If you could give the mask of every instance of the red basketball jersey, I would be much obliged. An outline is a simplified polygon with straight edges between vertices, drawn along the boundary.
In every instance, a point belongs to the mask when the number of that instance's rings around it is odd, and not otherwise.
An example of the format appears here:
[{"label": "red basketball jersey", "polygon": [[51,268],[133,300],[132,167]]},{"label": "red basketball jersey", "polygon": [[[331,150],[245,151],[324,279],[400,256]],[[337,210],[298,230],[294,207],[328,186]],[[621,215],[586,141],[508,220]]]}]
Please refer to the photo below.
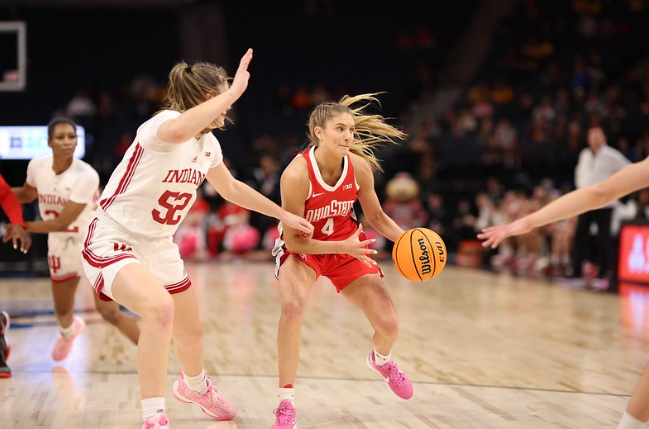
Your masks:
[{"label": "red basketball jersey", "polygon": [[323,180],[314,155],[315,147],[312,147],[297,156],[303,156],[307,163],[310,185],[303,217],[314,225],[314,233],[313,238],[317,240],[344,240],[351,236],[357,229],[358,225],[353,207],[358,197],[359,186],[356,180],[352,163],[349,154],[342,159],[343,170],[340,178],[336,184],[332,186],[327,184]]}]

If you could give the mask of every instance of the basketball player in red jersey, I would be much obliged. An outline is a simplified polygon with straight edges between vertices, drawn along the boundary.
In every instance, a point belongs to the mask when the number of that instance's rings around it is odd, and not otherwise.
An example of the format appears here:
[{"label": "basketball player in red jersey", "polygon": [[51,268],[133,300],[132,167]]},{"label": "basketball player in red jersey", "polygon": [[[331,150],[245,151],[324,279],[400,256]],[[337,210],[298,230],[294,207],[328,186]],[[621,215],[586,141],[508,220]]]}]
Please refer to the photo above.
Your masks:
[{"label": "basketball player in red jersey", "polygon": [[[399,324],[397,314],[389,294],[382,280],[383,274],[371,256],[375,251],[367,248],[373,240],[367,240],[356,220],[353,205],[358,200],[368,221],[376,231],[394,242],[404,231],[383,212],[374,188],[373,170],[380,170],[379,164],[372,151],[374,145],[405,137],[400,131],[385,123],[381,115],[365,115],[361,109],[370,102],[377,101],[373,94],[345,97],[338,103],[322,103],[312,111],[309,121],[310,144],[308,149],[296,157],[283,172],[281,180],[282,206],[290,212],[303,216],[314,225],[313,238],[304,237],[298,230],[281,223],[282,233],[273,252],[277,262],[276,275],[279,280],[281,311],[278,334],[279,384],[279,407],[275,410],[276,421],[271,429],[290,429],[296,426],[296,411],[293,403],[301,337],[301,328],[311,287],[320,275],[327,277],[345,298],[363,311],[375,330],[373,341],[374,348],[367,357],[367,366],[386,380],[391,390],[400,398],[408,400],[415,395],[411,383],[390,357],[391,350],[397,339]],[[353,108],[358,103],[363,103],[362,107]]]},{"label": "basketball player in red jersey", "polygon": [[[14,249],[18,249],[19,243],[21,252],[25,253],[29,250],[32,241],[30,235],[25,231],[26,225],[23,219],[21,206],[18,200],[12,192],[10,187],[0,174],[0,205],[5,212],[11,224],[3,238],[3,244],[12,240]],[[10,319],[8,314],[4,311],[0,311],[0,378],[11,378],[11,371],[6,362],[10,350],[5,338],[5,334],[10,325]]]},{"label": "basketball player in red jersey", "polygon": [[142,326],[137,359],[144,429],[171,427],[165,411],[165,390],[170,340],[173,336],[176,355],[183,371],[173,386],[173,394],[179,401],[198,404],[207,415],[221,421],[235,418],[236,409],[218,390],[204,371],[203,352],[203,330],[197,298],[172,237],[196,198],[196,190],[206,178],[223,198],[245,208],[279,219],[284,224],[310,236],[314,227],[304,219],[285,210],[248,186],[234,178],[224,163],[220,144],[211,131],[225,126],[227,110],[246,90],[250,74],[247,69],[253,54],[250,48],[242,58],[231,87],[225,70],[210,63],[177,64],[170,70],[166,107],[138,128],[136,138],[110,178],[100,199],[96,215],[89,228],[83,252],[85,272],[102,299],[113,299],[142,317]]},{"label": "basketball player in red jersey", "polygon": [[[644,160],[625,167],[605,180],[596,184],[573,191],[555,200],[544,207],[528,215],[508,224],[486,228],[478,235],[479,239],[484,240],[483,247],[495,248],[507,237],[523,235],[536,228],[564,219],[576,216],[585,212],[603,207],[607,204],[631,193],[649,186],[649,157]],[[649,420],[649,362],[645,368],[628,405],[620,420],[617,429],[643,429]]]}]

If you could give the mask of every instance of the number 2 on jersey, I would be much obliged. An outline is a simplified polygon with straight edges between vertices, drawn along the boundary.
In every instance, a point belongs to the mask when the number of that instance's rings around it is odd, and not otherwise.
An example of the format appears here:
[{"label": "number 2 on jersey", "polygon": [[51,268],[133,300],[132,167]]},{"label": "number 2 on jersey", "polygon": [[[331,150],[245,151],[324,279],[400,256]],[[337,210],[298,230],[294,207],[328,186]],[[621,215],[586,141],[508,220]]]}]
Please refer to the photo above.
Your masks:
[{"label": "number 2 on jersey", "polygon": [[332,218],[328,218],[326,222],[322,228],[321,231],[323,234],[330,235],[334,232],[334,219]]},{"label": "number 2 on jersey", "polygon": [[175,192],[167,190],[161,196],[158,201],[161,206],[167,210],[163,216],[162,212],[157,209],[152,209],[152,216],[155,221],[162,224],[175,225],[179,223],[182,218],[180,214],[176,217],[176,212],[181,211],[186,207],[191,200],[193,194]]}]

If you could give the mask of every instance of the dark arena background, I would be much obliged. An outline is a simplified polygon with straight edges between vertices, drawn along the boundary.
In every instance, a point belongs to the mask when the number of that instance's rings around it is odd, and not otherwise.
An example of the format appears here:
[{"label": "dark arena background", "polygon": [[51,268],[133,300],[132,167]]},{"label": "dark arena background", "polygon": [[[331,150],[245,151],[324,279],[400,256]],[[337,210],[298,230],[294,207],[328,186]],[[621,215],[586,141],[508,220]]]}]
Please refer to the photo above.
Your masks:
[{"label": "dark arena background", "polygon": [[[101,191],[133,142],[138,128],[163,106],[170,69],[179,61],[220,64],[232,78],[246,49],[254,48],[248,88],[232,107],[225,130],[214,130],[231,175],[281,205],[280,178],[286,166],[309,144],[307,121],[314,106],[350,95],[376,93],[381,103],[367,108],[404,132],[406,138],[375,150],[382,169],[374,174],[375,191],[383,211],[403,229],[428,228],[440,234],[449,256],[444,270],[432,280],[416,283],[401,276],[391,260],[392,242],[375,231],[358,202],[354,208],[384,273],[383,281],[399,316],[399,337],[390,355],[412,382],[417,395],[410,402],[399,401],[365,365],[374,330],[365,316],[321,276],[310,290],[303,326],[295,404],[300,428],[640,429],[649,418],[649,393],[634,395],[645,415],[628,409],[635,427],[622,417],[649,357],[649,188],[637,190],[596,211],[551,223],[485,250],[477,236],[484,228],[510,223],[541,208],[572,191],[603,180],[618,170],[612,163],[597,164],[591,132],[601,130],[605,147],[624,165],[643,161],[649,154],[649,4],[647,0],[480,0],[379,2],[366,0],[0,0],[0,174],[14,190],[23,186],[31,158],[50,155],[46,124],[61,115],[78,123],[76,155],[98,171]],[[196,200],[173,237],[198,300],[204,335],[205,372],[239,410],[234,420],[219,421],[175,399],[170,391],[182,368],[170,351],[165,408],[174,428],[271,428],[277,403],[277,323],[282,313],[272,250],[278,234],[277,221],[224,200],[206,180],[198,187]],[[136,346],[102,318],[96,307],[90,282],[81,277],[73,309],[87,324],[65,361],[52,360],[51,350],[60,333],[53,302],[47,234],[32,233],[32,247],[26,254],[0,242],[0,308],[12,321],[7,330],[0,315],[0,355],[11,372],[0,380],[0,428],[137,428],[142,422]],[[37,201],[21,205],[25,221],[41,220]],[[0,236],[12,230],[5,206],[0,213]],[[7,358],[1,329],[12,350]]]}]

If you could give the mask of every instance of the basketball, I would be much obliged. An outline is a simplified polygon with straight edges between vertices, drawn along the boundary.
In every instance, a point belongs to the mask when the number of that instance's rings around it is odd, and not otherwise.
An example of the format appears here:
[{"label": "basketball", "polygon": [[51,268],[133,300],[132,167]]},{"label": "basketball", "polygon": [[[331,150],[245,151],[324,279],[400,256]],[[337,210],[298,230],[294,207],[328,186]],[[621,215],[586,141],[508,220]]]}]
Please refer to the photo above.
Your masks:
[{"label": "basketball", "polygon": [[425,228],[414,228],[408,230],[395,241],[392,253],[392,258],[396,268],[403,276],[412,281],[418,282],[427,281],[437,276],[445,266],[447,258],[446,248],[445,244],[440,236],[432,230]]}]

